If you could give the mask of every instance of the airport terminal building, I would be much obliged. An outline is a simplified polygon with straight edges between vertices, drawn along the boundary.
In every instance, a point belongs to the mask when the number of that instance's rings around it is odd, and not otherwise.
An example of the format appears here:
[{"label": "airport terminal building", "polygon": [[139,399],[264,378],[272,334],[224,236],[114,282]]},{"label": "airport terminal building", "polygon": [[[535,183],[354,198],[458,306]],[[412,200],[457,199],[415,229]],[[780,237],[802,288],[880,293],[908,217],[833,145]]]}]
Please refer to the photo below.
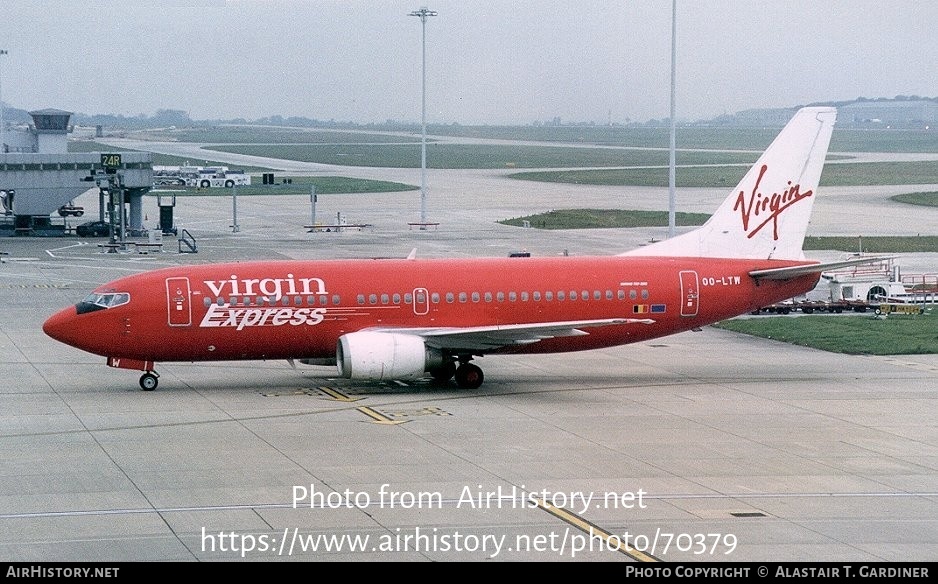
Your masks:
[{"label": "airport terminal building", "polygon": [[69,153],[67,145],[71,112],[54,109],[43,109],[30,112],[33,122],[28,128],[3,132],[0,147],[0,204],[2,204],[3,220],[0,224],[0,235],[60,235],[66,232],[65,221],[57,222],[59,210],[90,189],[100,189],[99,198],[98,220],[105,220],[105,210],[115,203],[107,200],[110,194],[107,187],[100,188],[100,179],[107,173],[119,176],[129,217],[125,223],[131,232],[143,230],[142,197],[152,186],[152,154],[143,152],[121,152],[117,163],[106,168],[100,152]]}]

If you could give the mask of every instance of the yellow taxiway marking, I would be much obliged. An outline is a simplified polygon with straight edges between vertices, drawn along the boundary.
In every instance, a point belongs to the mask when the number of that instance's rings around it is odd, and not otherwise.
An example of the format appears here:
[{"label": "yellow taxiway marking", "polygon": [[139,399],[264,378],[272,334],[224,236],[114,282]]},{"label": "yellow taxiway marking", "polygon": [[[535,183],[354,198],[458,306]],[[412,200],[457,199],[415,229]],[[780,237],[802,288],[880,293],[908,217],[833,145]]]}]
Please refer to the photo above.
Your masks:
[{"label": "yellow taxiway marking", "polygon": [[396,421],[389,418],[369,407],[364,406],[356,408],[356,409],[375,420],[375,423],[389,425],[395,425],[407,422],[407,420]]},{"label": "yellow taxiway marking", "polygon": [[318,389],[329,396],[333,399],[337,401],[350,402],[358,401],[364,398],[355,398],[348,396],[332,388],[324,386],[318,387]]},{"label": "yellow taxiway marking", "polygon": [[586,533],[591,537],[598,536],[605,540],[607,549],[617,551],[637,561],[644,562],[660,562],[658,558],[630,547],[618,536],[611,533],[567,510],[554,506],[542,499],[534,499],[538,506],[551,514]]}]

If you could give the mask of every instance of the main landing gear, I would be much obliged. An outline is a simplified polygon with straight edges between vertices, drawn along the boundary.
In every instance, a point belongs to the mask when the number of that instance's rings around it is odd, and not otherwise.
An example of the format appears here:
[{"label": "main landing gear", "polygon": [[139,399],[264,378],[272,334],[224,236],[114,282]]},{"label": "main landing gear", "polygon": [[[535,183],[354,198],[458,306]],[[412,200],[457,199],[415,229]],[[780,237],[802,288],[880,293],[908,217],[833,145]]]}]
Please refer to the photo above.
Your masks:
[{"label": "main landing gear", "polygon": [[481,368],[471,363],[466,362],[461,364],[455,371],[455,380],[459,388],[466,389],[475,389],[481,386],[484,376]]},{"label": "main landing gear", "polygon": [[141,387],[144,391],[151,391],[155,390],[158,384],[158,380],[159,376],[155,371],[148,371],[140,377],[139,383]]},{"label": "main landing gear", "polygon": [[454,378],[458,387],[462,389],[475,389],[481,386],[484,376],[481,368],[467,361],[462,361],[459,365],[454,361],[448,361],[440,367],[430,371],[431,375],[437,382],[444,383]]}]

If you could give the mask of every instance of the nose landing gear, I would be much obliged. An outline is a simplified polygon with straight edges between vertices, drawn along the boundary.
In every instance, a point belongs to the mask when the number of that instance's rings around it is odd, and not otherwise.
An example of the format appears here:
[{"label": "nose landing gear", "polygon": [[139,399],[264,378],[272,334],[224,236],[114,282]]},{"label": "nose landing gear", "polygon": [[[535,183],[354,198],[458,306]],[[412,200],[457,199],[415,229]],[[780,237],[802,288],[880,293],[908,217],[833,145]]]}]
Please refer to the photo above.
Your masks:
[{"label": "nose landing gear", "polygon": [[158,384],[158,380],[159,376],[155,371],[148,371],[140,377],[139,383],[141,387],[144,391],[151,391],[155,390]]}]

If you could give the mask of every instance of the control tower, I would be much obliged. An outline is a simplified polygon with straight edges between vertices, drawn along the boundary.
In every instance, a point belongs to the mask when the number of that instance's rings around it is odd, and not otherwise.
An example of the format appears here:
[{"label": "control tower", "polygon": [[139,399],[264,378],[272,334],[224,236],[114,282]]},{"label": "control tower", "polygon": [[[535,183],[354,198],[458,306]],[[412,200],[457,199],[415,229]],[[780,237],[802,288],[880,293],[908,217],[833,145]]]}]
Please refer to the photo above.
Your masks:
[{"label": "control tower", "polygon": [[49,108],[28,112],[34,121],[27,130],[5,133],[4,137],[5,141],[4,148],[0,149],[4,153],[44,153],[67,154],[67,135],[70,131],[69,122],[72,112]]},{"label": "control tower", "polygon": [[[35,235],[57,234],[50,216],[63,206],[95,186],[88,178],[102,170],[101,152],[68,153],[67,136],[71,129],[69,122],[72,112],[54,109],[43,109],[29,112],[34,121],[27,129],[5,132],[0,154],[0,214],[13,217],[13,229],[0,229],[0,235],[20,234]],[[129,208],[128,228],[131,232],[142,231],[142,196],[152,188],[152,154],[147,152],[121,152],[119,168],[111,169],[121,174]],[[64,226],[59,225],[58,231],[64,231]],[[103,208],[98,213],[103,218]]]}]

